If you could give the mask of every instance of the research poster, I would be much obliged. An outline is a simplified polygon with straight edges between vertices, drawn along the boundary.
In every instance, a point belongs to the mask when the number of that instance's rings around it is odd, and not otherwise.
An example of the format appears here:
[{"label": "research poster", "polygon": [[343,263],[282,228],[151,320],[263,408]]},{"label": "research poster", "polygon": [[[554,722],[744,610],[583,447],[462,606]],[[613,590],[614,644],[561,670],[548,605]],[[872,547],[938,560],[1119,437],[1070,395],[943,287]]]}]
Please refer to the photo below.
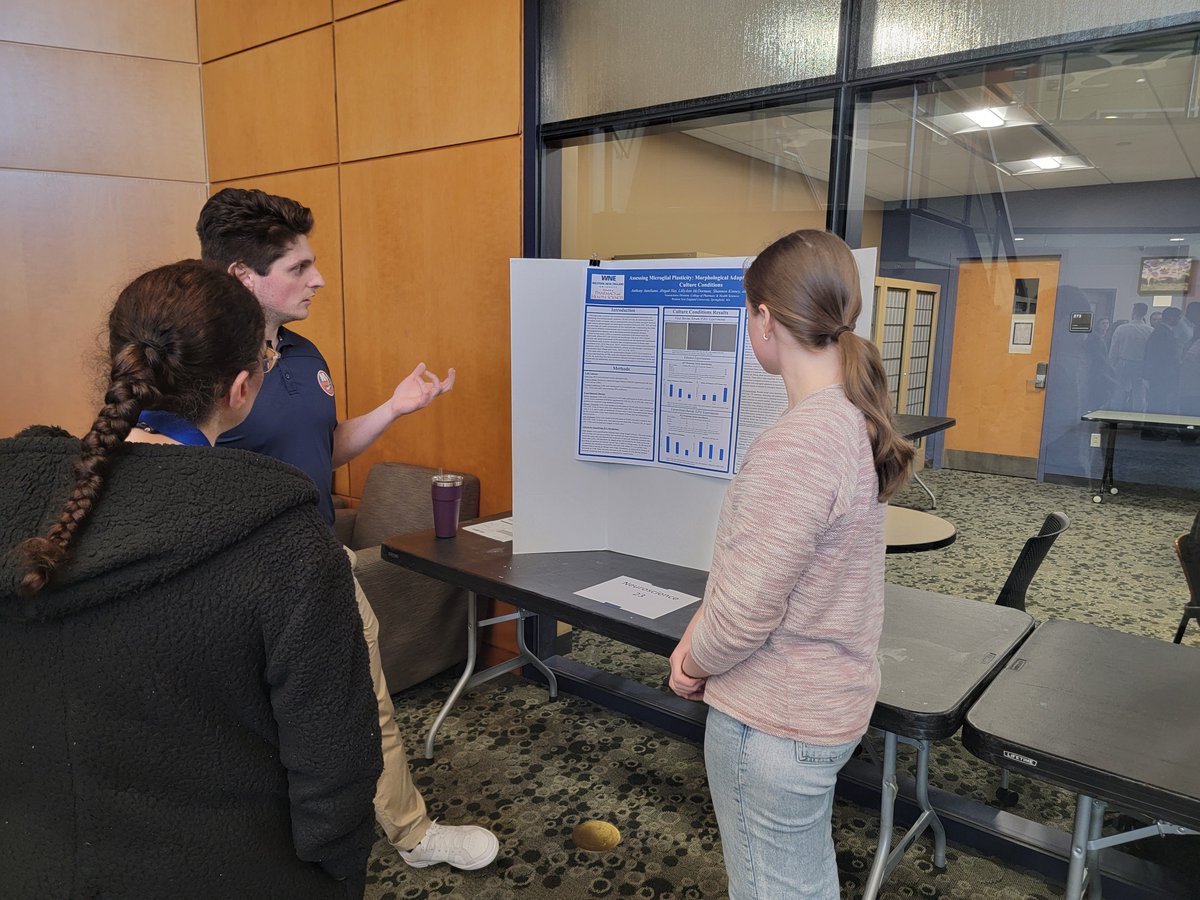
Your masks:
[{"label": "research poster", "polygon": [[725,478],[735,475],[752,440],[783,413],[787,401],[782,379],[764,372],[755,358],[747,336],[747,313],[740,269],[622,269],[588,268],[584,301],[577,424],[577,455],[580,459],[668,468]]}]

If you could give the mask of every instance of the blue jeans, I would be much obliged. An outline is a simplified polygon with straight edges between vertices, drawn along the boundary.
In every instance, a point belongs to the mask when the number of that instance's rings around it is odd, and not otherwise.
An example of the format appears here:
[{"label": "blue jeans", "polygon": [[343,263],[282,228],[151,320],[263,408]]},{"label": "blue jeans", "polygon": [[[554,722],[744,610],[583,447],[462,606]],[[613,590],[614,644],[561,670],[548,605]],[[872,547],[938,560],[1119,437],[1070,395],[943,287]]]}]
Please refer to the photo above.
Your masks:
[{"label": "blue jeans", "polygon": [[831,826],[833,793],[837,775],[858,742],[830,746],[814,745],[762,733],[711,707],[708,714],[704,746],[707,773],[723,847],[731,900],[781,900],[795,898],[839,900],[840,890]]}]

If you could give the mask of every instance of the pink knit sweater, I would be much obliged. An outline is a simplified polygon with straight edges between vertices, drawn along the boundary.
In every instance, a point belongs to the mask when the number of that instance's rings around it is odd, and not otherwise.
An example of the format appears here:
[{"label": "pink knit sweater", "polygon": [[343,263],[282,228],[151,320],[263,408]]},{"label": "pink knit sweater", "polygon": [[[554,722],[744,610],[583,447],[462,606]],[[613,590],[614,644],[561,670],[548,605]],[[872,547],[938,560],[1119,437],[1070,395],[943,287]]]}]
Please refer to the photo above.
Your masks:
[{"label": "pink knit sweater", "polygon": [[877,501],[878,483],[864,417],[847,399],[839,384],[814,393],[785,414],[754,441],[726,494],[717,527],[712,567],[691,648],[695,664],[711,675],[705,689],[706,702],[753,728],[773,735],[827,746],[853,741],[865,733],[879,689],[878,649],[884,612],[884,505]]}]

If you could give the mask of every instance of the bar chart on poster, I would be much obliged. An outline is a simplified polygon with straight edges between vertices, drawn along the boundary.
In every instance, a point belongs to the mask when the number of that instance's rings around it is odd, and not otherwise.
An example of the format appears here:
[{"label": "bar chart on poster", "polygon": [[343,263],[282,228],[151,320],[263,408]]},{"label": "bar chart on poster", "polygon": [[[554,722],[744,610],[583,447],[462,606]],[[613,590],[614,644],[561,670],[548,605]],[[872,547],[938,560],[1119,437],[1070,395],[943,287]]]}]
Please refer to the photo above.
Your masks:
[{"label": "bar chart on poster", "polygon": [[585,460],[655,466],[729,478],[736,473],[742,455],[754,438],[784,410],[787,401],[782,381],[763,372],[746,340],[746,309],[741,269],[650,269],[615,272],[595,267],[587,272],[580,360],[577,457]]},{"label": "bar chart on poster", "polygon": [[664,319],[659,390],[659,460],[665,463],[727,475],[732,470],[731,437],[735,427],[734,410],[737,385],[739,335],[744,314],[741,310],[715,311],[671,308],[664,312]]}]

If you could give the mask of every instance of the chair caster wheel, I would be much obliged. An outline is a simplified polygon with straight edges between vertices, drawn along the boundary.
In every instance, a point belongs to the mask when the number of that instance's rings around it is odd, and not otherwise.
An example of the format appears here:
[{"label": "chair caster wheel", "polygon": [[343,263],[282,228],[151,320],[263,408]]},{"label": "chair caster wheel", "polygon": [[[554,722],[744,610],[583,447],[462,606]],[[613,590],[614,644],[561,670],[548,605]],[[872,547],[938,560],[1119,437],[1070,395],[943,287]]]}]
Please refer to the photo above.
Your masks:
[{"label": "chair caster wheel", "polygon": [[1099,504],[1102,502],[1102,497],[1098,495],[1092,497],[1094,503]]},{"label": "chair caster wheel", "polygon": [[1109,489],[1110,494],[1114,495],[1118,494],[1118,489],[1114,487],[1113,487]]},{"label": "chair caster wheel", "polygon": [[1020,796],[1018,792],[1003,787],[996,789],[995,796],[1001,807],[1006,809],[1015,806],[1018,802]]}]

